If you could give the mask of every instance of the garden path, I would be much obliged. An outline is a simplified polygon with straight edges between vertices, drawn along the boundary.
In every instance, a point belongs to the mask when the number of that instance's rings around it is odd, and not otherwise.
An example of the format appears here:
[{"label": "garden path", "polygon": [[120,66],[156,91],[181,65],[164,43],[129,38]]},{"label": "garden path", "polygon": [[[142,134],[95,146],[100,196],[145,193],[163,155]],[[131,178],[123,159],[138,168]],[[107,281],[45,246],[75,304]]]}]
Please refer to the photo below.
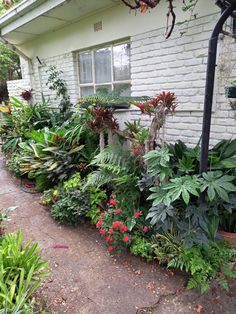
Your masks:
[{"label": "garden path", "polygon": [[[45,281],[39,293],[40,298],[51,308],[52,313],[85,314],[130,314],[137,313],[180,314],[200,313],[231,314],[235,313],[236,305],[236,284],[232,283],[231,292],[227,294],[216,287],[203,296],[199,296],[196,291],[186,291],[184,287],[186,280],[186,276],[158,267],[156,263],[147,263],[128,254],[120,256],[110,256],[104,244],[94,227],[87,225],[72,228],[61,226],[53,221],[48,211],[38,203],[40,195],[32,195],[21,190],[19,183],[5,168],[4,161],[0,160],[0,209],[17,206],[14,211],[9,212],[9,218],[7,222],[7,230],[12,231],[22,229],[26,239],[36,241],[41,245],[43,256],[50,261],[51,274]],[[61,243],[69,248],[60,248]]]}]

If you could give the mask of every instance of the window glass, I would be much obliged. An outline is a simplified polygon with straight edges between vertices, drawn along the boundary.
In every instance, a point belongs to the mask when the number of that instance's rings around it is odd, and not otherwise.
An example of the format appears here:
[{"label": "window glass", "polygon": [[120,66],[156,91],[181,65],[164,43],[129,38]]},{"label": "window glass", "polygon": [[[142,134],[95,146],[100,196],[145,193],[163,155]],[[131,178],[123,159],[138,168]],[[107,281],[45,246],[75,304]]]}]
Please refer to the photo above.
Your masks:
[{"label": "window glass", "polygon": [[80,83],[91,83],[93,82],[92,69],[92,53],[90,52],[84,52],[79,55],[79,66],[80,74],[79,72],[80,78]]},{"label": "window glass", "polygon": [[88,86],[84,87],[81,87],[81,97],[84,97],[85,96],[94,94],[94,90],[93,86]]},{"label": "window glass", "polygon": [[103,94],[110,93],[112,90],[112,85],[100,85],[96,86],[96,92],[105,93]]},{"label": "window glass", "polygon": [[131,85],[129,84],[122,83],[124,84],[115,84],[114,87],[114,91],[118,94],[116,95],[127,97],[131,96]]},{"label": "window glass", "polygon": [[125,96],[130,96],[131,92],[130,77],[130,43],[121,43],[116,45],[105,46],[101,48],[96,48],[83,52],[79,53],[79,71],[80,97],[92,94],[99,91],[105,93],[109,93],[113,91],[118,95]]},{"label": "window glass", "polygon": [[130,78],[130,44],[127,43],[125,44],[118,45],[113,47],[113,67],[114,77],[114,81],[127,80],[131,79]]},{"label": "window glass", "polygon": [[107,47],[108,48],[102,48],[97,50],[96,49],[94,53],[95,63],[95,83],[106,83],[111,82],[111,48]]}]

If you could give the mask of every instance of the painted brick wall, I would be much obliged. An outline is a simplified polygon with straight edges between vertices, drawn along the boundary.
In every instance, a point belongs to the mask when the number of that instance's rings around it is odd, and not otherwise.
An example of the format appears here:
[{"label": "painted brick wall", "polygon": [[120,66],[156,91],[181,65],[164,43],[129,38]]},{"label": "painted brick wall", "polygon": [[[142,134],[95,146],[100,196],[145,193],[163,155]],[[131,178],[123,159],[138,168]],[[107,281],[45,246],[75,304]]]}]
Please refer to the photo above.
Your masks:
[{"label": "painted brick wall", "polygon": [[20,96],[20,95],[23,90],[27,90],[31,89],[31,85],[29,80],[27,79],[19,79],[21,80],[17,80],[7,81],[7,85],[8,91],[9,96],[13,96],[23,101],[23,100]]},{"label": "painted brick wall", "polygon": [[72,103],[76,103],[78,99],[78,85],[77,76],[76,61],[74,56],[71,52],[66,54],[40,60],[41,65],[38,60],[33,60],[33,70],[34,76],[33,74],[34,81],[33,83],[35,92],[36,100],[40,101],[42,94],[53,106],[57,106],[58,102],[55,92],[50,90],[46,84],[48,80],[49,74],[47,71],[49,70],[50,66],[56,66],[56,70],[60,70],[64,73],[61,76],[66,82],[70,97]]},{"label": "painted brick wall", "polygon": [[[132,96],[138,96],[145,95],[152,96],[163,90],[169,90],[176,93],[178,100],[178,106],[176,114],[172,117],[168,117],[166,126],[164,132],[165,140],[173,142],[177,139],[181,139],[186,143],[192,145],[197,143],[201,135],[206,69],[208,45],[209,37],[217,19],[217,15],[212,15],[197,19],[189,24],[187,32],[180,38],[179,32],[175,31],[171,38],[165,41],[163,38],[164,29],[160,29],[138,35],[131,38],[131,62],[132,84]],[[211,144],[214,144],[221,139],[235,137],[236,131],[236,122],[234,114],[224,93],[225,79],[222,83],[219,77],[220,71],[218,69],[214,98],[211,135]],[[224,51],[225,41],[221,39],[219,42],[219,61],[221,58],[221,53],[225,56],[222,61],[221,70],[228,67],[234,68],[236,58],[236,45],[234,41],[228,46],[228,51]],[[144,124],[148,124],[149,119],[144,115],[140,115],[139,111],[131,110],[128,115],[120,113],[117,116],[123,124],[125,120],[132,120],[141,118]],[[236,74],[233,70],[234,73],[229,73],[228,81],[232,80]],[[231,64],[226,64],[231,59]]]},{"label": "painted brick wall", "polygon": [[[181,139],[188,144],[193,145],[197,143],[201,135],[206,68],[209,37],[218,17],[214,15],[209,15],[195,20],[189,23],[187,31],[183,36],[178,35],[185,26],[180,26],[179,32],[177,28],[171,38],[165,41],[163,37],[164,29],[158,29],[131,37],[131,62],[132,96],[148,95],[152,96],[163,90],[168,90],[175,92],[178,98],[178,106],[176,114],[168,119],[163,135],[167,141],[173,142],[177,139]],[[212,117],[211,144],[216,144],[220,139],[236,137],[236,124],[235,115],[224,95],[224,88],[226,80],[231,81],[236,75],[234,68],[236,64],[236,44],[233,40],[227,47],[225,39],[219,39],[219,61],[217,73],[218,77],[215,88],[214,112]],[[67,83],[72,103],[76,103],[78,99],[77,61],[73,52],[41,60],[42,66],[37,60],[33,60],[33,86],[36,98],[39,102],[42,93],[56,106],[57,102],[53,93],[46,85],[48,77],[47,69],[52,65],[63,71],[63,77]],[[149,123],[148,117],[140,115],[138,110],[131,109],[127,112],[123,111],[115,114],[123,127],[125,121],[141,118],[144,125]],[[226,68],[229,77],[223,75]],[[223,83],[219,76],[224,77]]]}]

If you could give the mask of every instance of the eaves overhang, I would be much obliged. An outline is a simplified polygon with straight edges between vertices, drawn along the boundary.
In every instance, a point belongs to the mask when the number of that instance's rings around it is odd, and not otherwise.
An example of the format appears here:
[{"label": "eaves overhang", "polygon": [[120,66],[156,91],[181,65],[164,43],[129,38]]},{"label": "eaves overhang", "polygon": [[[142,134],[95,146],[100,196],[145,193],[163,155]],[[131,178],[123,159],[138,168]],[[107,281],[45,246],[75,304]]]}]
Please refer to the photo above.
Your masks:
[{"label": "eaves overhang", "polygon": [[19,45],[32,40],[47,33],[55,31],[79,20],[98,11],[117,5],[121,1],[113,0],[25,0],[12,9],[10,10],[0,17],[0,36],[15,45]]}]

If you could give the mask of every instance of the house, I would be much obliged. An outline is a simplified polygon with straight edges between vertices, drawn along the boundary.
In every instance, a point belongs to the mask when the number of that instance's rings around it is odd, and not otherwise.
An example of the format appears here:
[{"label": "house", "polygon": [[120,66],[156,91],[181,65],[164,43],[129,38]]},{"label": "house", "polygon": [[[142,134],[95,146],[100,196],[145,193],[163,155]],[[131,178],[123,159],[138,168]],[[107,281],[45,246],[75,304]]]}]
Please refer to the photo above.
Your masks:
[{"label": "house", "polygon": [[[165,139],[169,141],[180,139],[187,143],[192,145],[197,143],[201,135],[208,43],[213,28],[220,15],[220,9],[210,0],[199,0],[195,9],[196,19],[189,19],[189,12],[182,12],[180,5],[175,10],[178,22],[188,21],[176,27],[172,35],[167,41],[163,35],[165,31],[167,6],[167,1],[161,1],[157,7],[146,13],[132,12],[119,0],[25,0],[4,15],[0,17],[0,29],[1,39],[16,49],[21,55],[21,59],[23,79],[16,81],[8,81],[9,94],[18,97],[21,89],[33,88],[36,102],[40,100],[42,94],[53,101],[53,97],[46,84],[48,77],[47,69],[52,65],[63,71],[63,76],[67,83],[72,102],[76,103],[79,97],[92,93],[101,88],[120,90],[123,95],[139,96],[144,95],[152,96],[163,90],[169,90],[175,93],[178,99],[177,112],[173,117],[169,117],[164,131]],[[232,38],[222,35],[219,40],[217,75],[215,86],[211,134],[211,143],[214,144],[221,139],[234,137],[236,133],[235,113],[225,95],[224,87],[234,78],[234,65],[236,61],[236,44]],[[141,113],[135,108],[116,113],[121,123],[127,120],[138,119]],[[227,27],[232,30],[230,18]],[[143,124],[148,119],[143,116]]]}]

